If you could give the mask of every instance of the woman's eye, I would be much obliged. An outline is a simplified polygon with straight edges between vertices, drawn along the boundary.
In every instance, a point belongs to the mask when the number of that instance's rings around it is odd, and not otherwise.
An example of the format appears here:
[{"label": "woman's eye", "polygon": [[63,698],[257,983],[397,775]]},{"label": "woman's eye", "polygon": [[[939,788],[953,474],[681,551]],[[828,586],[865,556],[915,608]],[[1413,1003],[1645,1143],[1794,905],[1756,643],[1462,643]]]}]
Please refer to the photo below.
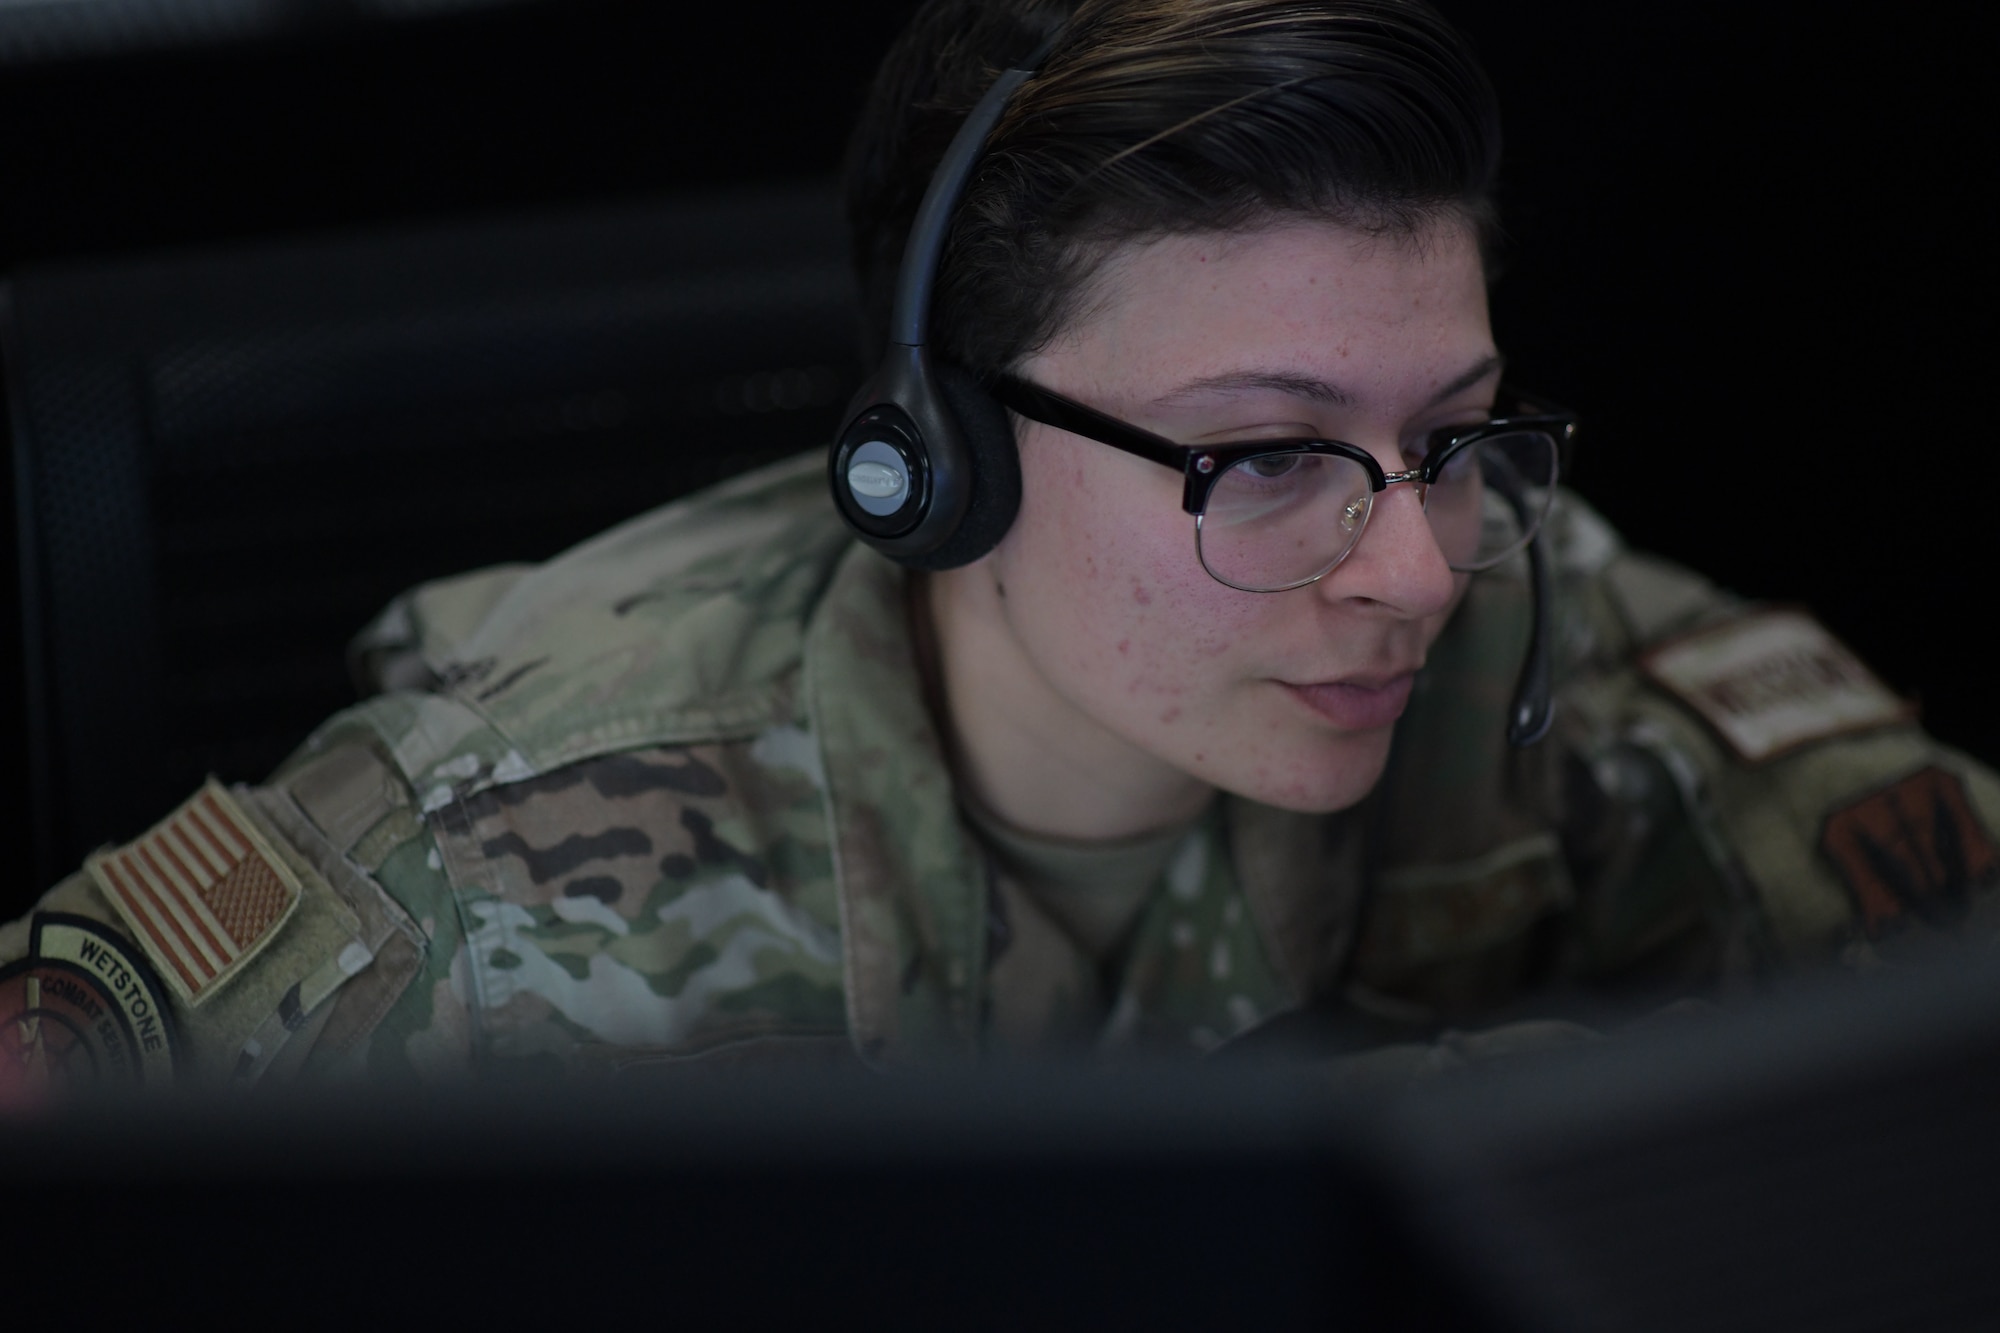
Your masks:
[{"label": "woman's eye", "polygon": [[1300,456],[1295,454],[1278,454],[1252,458],[1239,465],[1260,479],[1274,479],[1288,474],[1298,468]]}]

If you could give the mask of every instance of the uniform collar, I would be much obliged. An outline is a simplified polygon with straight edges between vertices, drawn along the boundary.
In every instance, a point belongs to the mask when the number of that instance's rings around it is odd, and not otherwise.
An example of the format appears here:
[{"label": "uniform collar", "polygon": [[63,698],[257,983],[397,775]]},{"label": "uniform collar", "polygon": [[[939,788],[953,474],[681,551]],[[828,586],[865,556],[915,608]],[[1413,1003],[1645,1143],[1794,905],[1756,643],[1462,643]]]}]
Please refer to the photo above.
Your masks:
[{"label": "uniform collar", "polygon": [[849,1029],[859,1055],[877,1066],[947,1063],[975,1056],[979,1039],[979,1001],[986,951],[986,862],[956,813],[952,779],[935,726],[925,705],[907,617],[904,571],[858,542],[842,556],[808,624],[805,655],[805,701],[825,771],[827,817],[841,921]]}]

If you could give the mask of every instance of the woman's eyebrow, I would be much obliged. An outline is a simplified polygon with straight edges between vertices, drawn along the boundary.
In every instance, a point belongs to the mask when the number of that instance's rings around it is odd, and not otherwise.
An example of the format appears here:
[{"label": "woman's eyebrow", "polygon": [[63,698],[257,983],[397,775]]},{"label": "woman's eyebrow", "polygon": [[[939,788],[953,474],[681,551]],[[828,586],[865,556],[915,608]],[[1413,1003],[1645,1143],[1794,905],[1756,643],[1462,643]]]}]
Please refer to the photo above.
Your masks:
[{"label": "woman's eyebrow", "polygon": [[1192,399],[1207,396],[1222,396],[1259,391],[1271,391],[1341,407],[1351,407],[1355,400],[1350,393],[1331,382],[1292,372],[1246,370],[1201,377],[1181,384],[1155,400],[1155,406],[1173,407]]},{"label": "woman's eyebrow", "polygon": [[[1195,398],[1230,395],[1258,391],[1275,392],[1344,408],[1355,406],[1355,396],[1335,383],[1308,375],[1278,370],[1243,370],[1202,377],[1185,382],[1154,400],[1154,407],[1175,407]],[[1427,406],[1435,407],[1490,376],[1502,366],[1505,360],[1497,353],[1486,356],[1442,387]]]},{"label": "woman's eyebrow", "polygon": [[1497,372],[1504,366],[1504,357],[1495,352],[1487,356],[1444,386],[1433,398],[1427,406],[1434,407],[1439,405]]}]

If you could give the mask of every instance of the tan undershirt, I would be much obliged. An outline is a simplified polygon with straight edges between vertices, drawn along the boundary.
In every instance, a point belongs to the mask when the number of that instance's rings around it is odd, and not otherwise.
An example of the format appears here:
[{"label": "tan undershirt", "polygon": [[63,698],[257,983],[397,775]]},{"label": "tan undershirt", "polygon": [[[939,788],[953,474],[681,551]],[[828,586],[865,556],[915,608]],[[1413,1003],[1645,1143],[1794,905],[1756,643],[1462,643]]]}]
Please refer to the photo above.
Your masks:
[{"label": "tan undershirt", "polygon": [[1023,888],[1096,962],[1103,963],[1122,942],[1186,834],[1200,822],[1200,817],[1161,832],[1108,842],[1059,839],[1026,833],[1008,826],[961,793],[960,809],[995,858],[997,868]]},{"label": "tan undershirt", "polygon": [[1000,1052],[1048,1051],[1065,1047],[1084,1050],[1096,1042],[1109,1014],[1118,955],[1174,857],[1201,817],[1161,832],[1109,842],[1083,842],[1030,835],[1007,825],[960,794],[960,811],[993,861],[995,906],[1001,924],[994,930],[988,970],[988,1026]]}]

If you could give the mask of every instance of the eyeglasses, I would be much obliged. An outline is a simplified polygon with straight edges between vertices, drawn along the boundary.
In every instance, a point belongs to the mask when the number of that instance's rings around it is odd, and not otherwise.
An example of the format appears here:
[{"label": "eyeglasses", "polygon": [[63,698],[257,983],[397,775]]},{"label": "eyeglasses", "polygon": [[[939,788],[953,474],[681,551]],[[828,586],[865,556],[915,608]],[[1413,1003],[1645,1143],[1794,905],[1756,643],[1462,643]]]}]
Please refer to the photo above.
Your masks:
[{"label": "eyeglasses", "polygon": [[1207,573],[1226,586],[1252,592],[1277,592],[1311,583],[1331,572],[1358,544],[1377,494],[1394,484],[1413,484],[1450,568],[1462,571],[1488,570],[1526,547],[1540,528],[1554,496],[1562,450],[1577,431],[1575,414],[1501,390],[1504,410],[1486,423],[1442,429],[1427,436],[1421,461],[1408,470],[1387,473],[1366,449],[1337,440],[1283,439],[1199,447],[1183,446],[1016,377],[1002,376],[993,387],[996,398],[1022,417],[1143,457],[1184,474],[1183,510],[1195,517],[1198,556]]}]

